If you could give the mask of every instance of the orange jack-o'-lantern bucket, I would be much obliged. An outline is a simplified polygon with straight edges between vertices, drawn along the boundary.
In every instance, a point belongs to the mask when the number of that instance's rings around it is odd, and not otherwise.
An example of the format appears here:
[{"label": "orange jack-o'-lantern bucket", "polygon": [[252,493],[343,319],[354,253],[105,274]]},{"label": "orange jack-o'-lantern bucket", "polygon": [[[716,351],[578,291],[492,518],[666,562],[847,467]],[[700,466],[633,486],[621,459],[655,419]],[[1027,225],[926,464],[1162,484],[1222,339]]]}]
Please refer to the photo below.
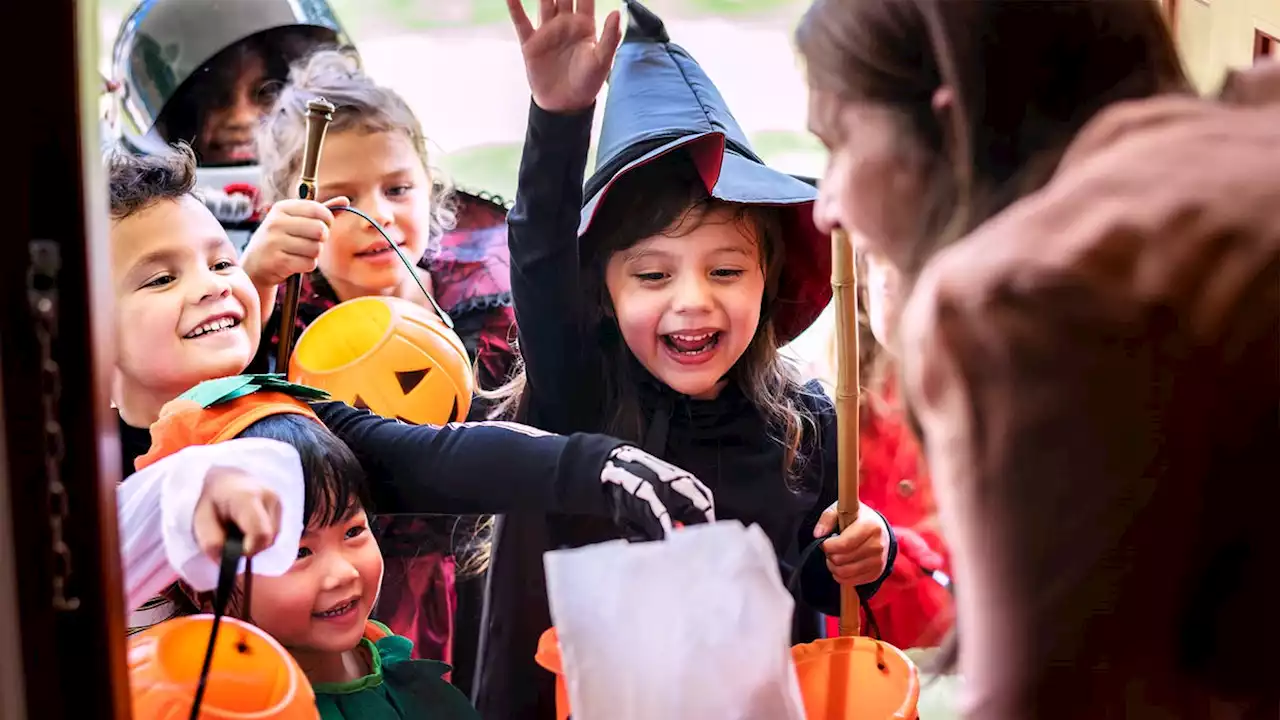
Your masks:
[{"label": "orange jack-o'-lantern bucket", "polygon": [[920,685],[918,668],[899,648],[868,637],[851,636],[824,639],[792,647],[792,653],[804,703],[807,720],[917,720]]},{"label": "orange jack-o'-lantern bucket", "polygon": [[556,710],[557,720],[567,720],[570,716],[570,706],[565,675],[563,669],[556,631],[553,627],[544,632],[540,638],[535,657],[536,662],[545,669],[555,674],[556,678]]},{"label": "orange jack-o'-lantern bucket", "polygon": [[[807,720],[918,720],[917,710],[920,688],[919,673],[913,662],[899,649],[868,637],[838,637],[795,646],[792,652],[803,699]],[[543,632],[534,658],[538,664],[556,675],[556,702],[557,720],[568,720],[571,714],[566,682],[555,627]]]},{"label": "orange jack-o'-lantern bucket", "polygon": [[[290,654],[271,637],[256,627],[229,617],[222,617],[199,715],[204,720],[319,720],[312,686]],[[213,624],[213,615],[196,615],[167,621],[134,636],[129,641],[128,663],[134,717],[146,720],[186,720],[190,714]]]},{"label": "orange jack-o'-lantern bucket", "polygon": [[442,424],[466,419],[475,385],[469,358],[461,339],[430,310],[409,301],[391,297],[371,296],[346,301],[326,311],[305,330],[292,353],[288,375],[290,381],[323,389],[337,400],[413,424]]}]

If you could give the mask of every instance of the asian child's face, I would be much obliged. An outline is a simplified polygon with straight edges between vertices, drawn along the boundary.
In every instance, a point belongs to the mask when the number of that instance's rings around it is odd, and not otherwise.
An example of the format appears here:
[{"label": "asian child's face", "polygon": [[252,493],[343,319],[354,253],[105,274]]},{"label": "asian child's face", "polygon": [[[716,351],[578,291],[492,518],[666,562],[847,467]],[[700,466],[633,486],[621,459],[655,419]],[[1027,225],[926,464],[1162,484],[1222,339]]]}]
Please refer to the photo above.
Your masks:
[{"label": "asian child's face", "polygon": [[[261,323],[260,302],[256,290],[239,264],[236,251],[222,227],[201,201],[189,195],[176,199],[164,199],[112,224],[110,234],[118,351],[114,400],[122,408],[154,406],[154,410],[202,381],[243,372],[257,350]],[[129,422],[150,423],[155,417],[124,418]]]},{"label": "asian child's face", "polygon": [[[714,398],[722,388],[725,376],[751,343],[759,324],[765,284],[760,244],[748,224],[737,219],[731,207],[717,207],[699,216],[691,215],[683,220],[687,227],[676,227],[613,254],[606,268],[606,284],[621,333],[629,349],[650,373],[677,392],[699,399]],[[688,223],[700,223],[690,230]]]},{"label": "asian child's face", "polygon": [[302,536],[296,563],[281,577],[255,576],[251,596],[250,616],[255,624],[271,635],[304,663],[310,655],[323,655],[350,651],[358,645],[377,597],[383,574],[383,560],[365,512],[357,506],[344,520],[326,527],[309,527]]},{"label": "asian child's face", "polygon": [[[432,210],[432,187],[423,163],[408,136],[398,131],[376,132],[351,130],[328,135],[317,176],[321,177],[320,200],[341,196],[349,198],[353,206],[365,212],[382,226],[411,264],[416,265],[427,250]],[[330,239],[322,248],[318,261],[319,268],[343,300],[364,296],[391,294],[409,279],[409,271],[378,231],[362,218],[350,213],[339,213],[331,230]]]}]

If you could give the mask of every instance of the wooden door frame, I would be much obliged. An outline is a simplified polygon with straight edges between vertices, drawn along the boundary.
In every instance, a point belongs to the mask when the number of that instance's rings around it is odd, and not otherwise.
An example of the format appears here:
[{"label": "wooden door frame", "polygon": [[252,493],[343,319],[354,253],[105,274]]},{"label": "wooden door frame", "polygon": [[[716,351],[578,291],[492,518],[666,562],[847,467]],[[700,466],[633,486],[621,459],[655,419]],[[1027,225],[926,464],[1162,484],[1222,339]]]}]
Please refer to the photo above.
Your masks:
[{"label": "wooden door frame", "polygon": [[[24,5],[24,24],[39,33],[38,67],[11,74],[13,103],[9,111],[19,127],[5,152],[27,171],[2,173],[11,219],[0,248],[0,432],[5,433],[0,460],[0,545],[14,549],[12,558],[0,557],[0,583],[13,574],[12,597],[0,593],[0,622],[15,634],[0,640],[0,652],[13,651],[0,670],[6,720],[11,706],[34,720],[93,719],[128,720],[129,690],[125,658],[125,611],[122,593],[114,489],[119,473],[119,442],[109,406],[111,294],[106,231],[106,202],[98,139],[97,0],[74,2],[47,2]],[[55,500],[48,481],[44,401],[52,387],[33,305],[54,295],[27,292],[32,277],[42,289],[57,291],[53,314],[57,336],[48,346],[60,380],[60,400],[51,410],[66,449],[54,466],[61,478],[67,500],[61,531],[72,564],[65,591],[79,606],[57,610],[53,601]],[[34,274],[33,247],[57,262]],[[17,684],[23,692],[11,701],[8,690]]]}]

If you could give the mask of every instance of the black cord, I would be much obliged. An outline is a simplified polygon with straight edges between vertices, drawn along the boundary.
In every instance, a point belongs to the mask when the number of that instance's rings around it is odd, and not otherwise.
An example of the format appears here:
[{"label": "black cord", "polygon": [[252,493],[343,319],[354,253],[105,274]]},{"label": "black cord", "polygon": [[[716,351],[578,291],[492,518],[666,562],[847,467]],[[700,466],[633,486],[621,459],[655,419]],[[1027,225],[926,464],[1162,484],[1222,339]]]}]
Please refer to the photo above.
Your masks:
[{"label": "black cord", "polygon": [[[234,586],[237,567],[244,550],[244,534],[235,524],[229,524],[226,528],[227,538],[223,548],[218,581],[214,599],[214,617],[209,640],[191,708],[190,720],[198,720],[200,710],[208,681],[221,620],[229,603]],[[248,604],[251,588],[251,560],[246,560],[246,575],[244,616],[248,617]],[[238,649],[242,652],[247,652],[247,644],[242,640]]]},{"label": "black cord", "polygon": [[[839,536],[834,532],[826,536],[817,538],[807,545],[800,555],[798,562],[787,583],[787,589],[795,597],[799,596],[798,592],[803,569],[811,557],[827,539]],[[865,599],[859,594],[859,606],[866,616],[867,623],[872,637],[877,640],[882,640],[882,635],[874,614]]]},{"label": "black cord", "polygon": [[330,209],[335,212],[344,211],[352,213],[364,219],[384,237],[392,251],[396,253],[411,275],[434,310],[449,329],[454,329],[454,324],[451,318],[437,303],[435,299],[422,283],[413,264],[408,260],[388,234],[378,223],[365,213],[356,208],[349,206],[338,206]]}]

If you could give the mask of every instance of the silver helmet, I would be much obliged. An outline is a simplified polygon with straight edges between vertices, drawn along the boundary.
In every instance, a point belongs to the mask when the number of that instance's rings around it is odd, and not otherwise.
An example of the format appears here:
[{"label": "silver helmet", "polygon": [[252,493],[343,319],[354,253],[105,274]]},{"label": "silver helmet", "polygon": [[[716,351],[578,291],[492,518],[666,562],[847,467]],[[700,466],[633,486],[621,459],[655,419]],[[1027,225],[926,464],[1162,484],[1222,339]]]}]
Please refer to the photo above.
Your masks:
[{"label": "silver helmet", "polygon": [[348,38],[326,0],[143,0],[123,21],[113,49],[113,80],[119,84],[114,119],[119,125],[115,134],[139,150],[178,140],[193,140],[192,120],[176,123],[183,127],[167,127],[166,117],[181,114],[175,106],[183,104],[184,94],[206,103],[212,94],[225,93],[227,88],[207,87],[193,88],[217,58],[252,39],[274,38],[267,61],[273,68],[266,79],[283,81],[289,64],[321,45],[349,45]]}]

